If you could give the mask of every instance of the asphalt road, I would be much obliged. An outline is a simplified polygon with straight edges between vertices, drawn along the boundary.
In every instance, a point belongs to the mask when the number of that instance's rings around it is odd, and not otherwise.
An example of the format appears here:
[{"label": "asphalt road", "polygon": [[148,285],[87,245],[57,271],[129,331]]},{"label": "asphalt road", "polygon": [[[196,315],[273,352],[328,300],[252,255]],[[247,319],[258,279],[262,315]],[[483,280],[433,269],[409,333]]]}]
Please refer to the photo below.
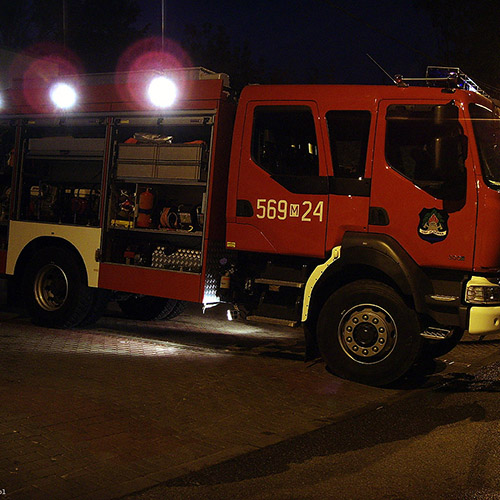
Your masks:
[{"label": "asphalt road", "polygon": [[478,341],[468,338],[446,357],[416,369],[407,379],[390,388],[373,388],[342,380],[329,374],[322,362],[304,363],[301,330],[225,321],[224,310],[210,310],[203,316],[195,306],[172,322],[140,322],[125,320],[113,309],[94,327],[66,331],[37,328],[16,311],[0,311],[0,495],[17,499],[60,499],[169,498],[378,499],[439,499],[500,498],[498,480],[498,435],[499,340]]},{"label": "asphalt road", "polygon": [[135,499],[268,499],[378,499],[419,500],[460,499],[500,499],[500,440],[498,396],[500,389],[500,360],[471,373],[452,373],[447,382],[431,390],[414,392],[393,402],[305,433],[271,446],[169,481],[142,494],[129,497]]}]

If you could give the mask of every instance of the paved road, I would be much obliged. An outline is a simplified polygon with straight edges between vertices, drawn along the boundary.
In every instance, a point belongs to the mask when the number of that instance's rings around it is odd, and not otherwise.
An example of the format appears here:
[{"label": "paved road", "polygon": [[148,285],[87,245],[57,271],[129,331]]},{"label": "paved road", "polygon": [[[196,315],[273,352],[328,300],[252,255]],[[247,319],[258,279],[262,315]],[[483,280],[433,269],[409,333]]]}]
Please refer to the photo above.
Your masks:
[{"label": "paved road", "polygon": [[[167,483],[169,499],[177,490],[179,497],[208,498],[202,488],[223,488],[217,494],[226,499],[234,485],[224,480],[226,464],[237,464],[237,470],[254,470],[248,478],[234,472],[230,481],[253,480],[287,472],[297,456],[297,464],[315,458],[317,446],[359,453],[367,443],[377,446],[376,434],[385,427],[378,422],[373,433],[356,435],[348,432],[355,417],[383,415],[384,410],[418,393],[426,394],[436,385],[482,366],[485,358],[497,350],[498,342],[466,342],[445,358],[392,389],[371,388],[339,379],[326,372],[324,364],[302,362],[303,342],[300,330],[223,322],[223,312],[209,311],[205,316],[189,311],[173,322],[130,322],[110,313],[96,327],[66,331],[36,328],[25,318],[10,312],[0,313],[0,348],[2,363],[0,383],[0,494],[5,490],[7,498],[94,499],[116,498]],[[204,473],[217,465],[217,484],[206,484],[185,474]],[[192,480],[201,484],[202,490],[192,489]],[[249,492],[244,488],[237,493],[243,498]],[[295,452],[284,452],[289,445]]]},{"label": "paved road", "polygon": [[469,374],[455,374],[443,385],[435,389],[414,392],[409,396],[381,405],[375,410],[360,413],[349,419],[344,419],[239,457],[169,481],[142,494],[126,497],[134,500],[184,499],[206,499],[285,500],[295,499],[376,500],[491,500],[500,498],[500,431],[498,397],[500,390],[500,360]]}]

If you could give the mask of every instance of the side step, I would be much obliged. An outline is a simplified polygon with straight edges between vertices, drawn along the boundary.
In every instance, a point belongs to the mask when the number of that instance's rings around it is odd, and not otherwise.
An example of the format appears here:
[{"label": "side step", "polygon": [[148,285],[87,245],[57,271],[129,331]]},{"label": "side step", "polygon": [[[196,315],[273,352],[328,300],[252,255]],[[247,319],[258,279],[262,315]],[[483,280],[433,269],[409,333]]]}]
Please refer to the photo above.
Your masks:
[{"label": "side step", "polygon": [[289,327],[296,327],[299,323],[298,321],[279,318],[259,316],[257,315],[249,315],[246,319],[250,321],[253,321],[261,323],[271,324]]},{"label": "side step", "polygon": [[255,321],[290,327],[297,326],[300,322],[301,318],[302,298],[307,280],[307,269],[304,265],[299,269],[291,267],[276,265],[271,262],[268,262],[265,270],[253,281],[260,292],[260,296],[258,305],[247,319]]},{"label": "side step", "polygon": [[305,282],[289,281],[275,279],[263,278],[258,278],[254,280],[256,284],[266,284],[272,286],[278,287],[283,286],[283,287],[302,288],[305,286]]},{"label": "side step", "polygon": [[453,334],[453,330],[444,328],[432,327],[428,327],[425,331],[420,334],[424,338],[432,340],[444,340],[448,338]]}]

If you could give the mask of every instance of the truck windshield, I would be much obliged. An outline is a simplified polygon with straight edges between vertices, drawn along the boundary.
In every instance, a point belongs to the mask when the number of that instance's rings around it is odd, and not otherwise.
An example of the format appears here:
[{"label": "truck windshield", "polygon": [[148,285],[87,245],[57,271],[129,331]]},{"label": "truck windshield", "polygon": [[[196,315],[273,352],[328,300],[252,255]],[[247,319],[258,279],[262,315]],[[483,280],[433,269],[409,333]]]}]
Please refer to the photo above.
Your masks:
[{"label": "truck windshield", "polygon": [[476,104],[470,104],[469,109],[472,120],[474,132],[476,138],[482,172],[485,180],[488,185],[495,189],[500,189],[500,120],[497,112]]}]

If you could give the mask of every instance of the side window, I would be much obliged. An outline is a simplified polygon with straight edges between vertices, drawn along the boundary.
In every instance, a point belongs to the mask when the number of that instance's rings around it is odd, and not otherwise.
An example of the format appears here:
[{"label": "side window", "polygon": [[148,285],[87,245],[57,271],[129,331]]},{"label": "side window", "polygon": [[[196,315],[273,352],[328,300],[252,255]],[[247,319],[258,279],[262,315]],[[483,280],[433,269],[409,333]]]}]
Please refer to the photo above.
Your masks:
[{"label": "side window", "polygon": [[257,165],[273,175],[315,176],[319,175],[318,150],[313,116],[311,110],[304,106],[257,106],[254,115],[251,151],[253,159]]},{"label": "side window", "polygon": [[[386,118],[386,137],[385,150],[386,158],[391,167],[424,189],[432,184],[445,181],[443,169],[439,168],[436,162],[436,144],[443,135],[452,136],[460,136],[463,132],[460,125],[451,123],[446,129],[435,124],[434,115],[434,105],[393,105],[388,108]],[[456,172],[464,171],[464,157],[461,157],[460,165],[456,165]]]},{"label": "side window", "polygon": [[368,141],[371,116],[369,111],[354,111],[329,111],[326,116],[328,126],[333,167],[335,177],[344,178],[364,178]]}]

